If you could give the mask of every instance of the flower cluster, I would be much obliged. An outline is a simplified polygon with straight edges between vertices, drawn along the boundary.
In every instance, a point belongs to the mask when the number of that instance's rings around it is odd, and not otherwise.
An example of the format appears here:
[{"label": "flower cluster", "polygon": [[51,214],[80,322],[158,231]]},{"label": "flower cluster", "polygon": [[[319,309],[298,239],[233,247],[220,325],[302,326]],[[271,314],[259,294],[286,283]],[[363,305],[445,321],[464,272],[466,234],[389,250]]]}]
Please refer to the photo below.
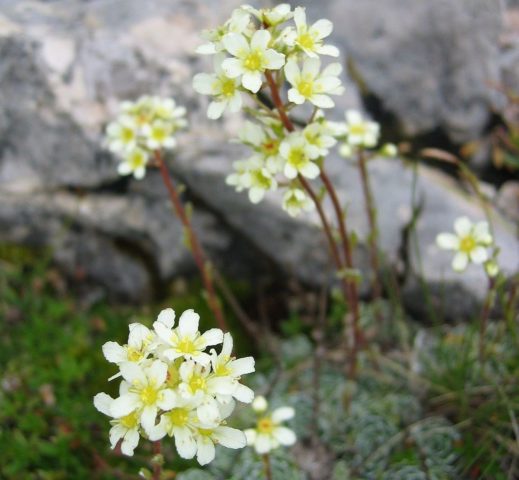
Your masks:
[{"label": "flower cluster", "polygon": [[293,408],[284,406],[276,409],[271,412],[267,412],[268,406],[268,402],[263,396],[257,396],[252,404],[252,408],[258,415],[256,428],[246,430],[247,444],[254,447],[258,454],[265,454],[280,446],[292,446],[296,441],[296,435],[292,430],[282,425],[283,422],[294,417],[295,412]]},{"label": "flower cluster", "polygon": [[258,95],[269,80],[279,86],[285,80],[289,83],[287,109],[308,102],[314,107],[312,118],[303,130],[288,132],[278,115],[264,105],[252,113],[256,122],[246,122],[238,140],[252,149],[250,158],[234,162],[234,171],[227,179],[227,183],[238,191],[247,190],[252,203],[259,203],[269,191],[286,188],[283,198],[283,208],[293,217],[314,207],[301,185],[300,178],[315,179],[320,173],[320,162],[337,142],[336,138],[341,132],[334,123],[326,120],[321,110],[334,107],[332,96],[344,92],[339,78],[342,68],[338,62],[323,67],[319,55],[335,57],[339,55],[338,49],[325,41],[334,27],[329,20],[322,19],[312,24],[308,24],[304,7],[298,7],[293,10],[287,3],[268,9],[256,9],[246,5],[234,11],[228,21],[218,28],[204,33],[206,43],[197,49],[200,54],[214,54],[214,73],[201,73],[194,76],[193,85],[196,92],[213,97],[207,112],[209,118],[218,119],[227,109],[233,113],[243,108],[244,98],[250,97],[261,103]]},{"label": "flower cluster", "polygon": [[465,271],[470,262],[479,265],[483,264],[488,274],[492,277],[498,274],[498,265],[489,253],[489,247],[494,246],[493,238],[490,232],[488,223],[484,221],[476,223],[471,222],[467,217],[459,217],[454,224],[454,229],[455,233],[442,233],[438,235],[436,241],[438,246],[443,249],[456,252],[452,262],[452,267],[454,271],[461,272]]},{"label": "flower cluster", "polygon": [[[220,444],[228,448],[243,448],[246,444],[246,437],[242,431],[226,426],[226,420],[234,410],[235,400],[246,403],[251,403],[255,395],[251,389],[240,383],[241,376],[254,371],[254,359],[250,357],[238,359],[232,357],[233,341],[231,335],[215,328],[209,330],[202,334],[198,331],[199,317],[193,310],[184,311],[175,328],[175,312],[171,309],[162,310],[151,330],[137,322],[130,325],[128,343],[124,345],[109,341],[102,347],[106,359],[119,367],[119,373],[111,378],[122,377],[118,397],[114,399],[105,393],[98,393],[93,400],[97,409],[111,418],[110,442],[113,449],[121,440],[121,451],[132,456],[141,436],[153,441],[159,440],[166,436],[174,437],[177,451],[182,458],[192,458],[196,455],[198,462],[204,466],[215,458],[215,444]],[[207,353],[206,348],[223,344],[219,353],[213,347]]]},{"label": "flower cluster", "polygon": [[178,130],[185,127],[187,123],[184,117],[186,112],[185,108],[177,105],[173,99],[153,96],[143,96],[134,102],[124,101],[120,107],[121,112],[117,119],[108,125],[106,131],[106,142],[109,150],[121,157],[118,169],[119,175],[128,175],[133,174],[135,178],[140,179],[145,176],[147,166],[154,152],[164,149],[172,149],[177,145],[174,135]]}]

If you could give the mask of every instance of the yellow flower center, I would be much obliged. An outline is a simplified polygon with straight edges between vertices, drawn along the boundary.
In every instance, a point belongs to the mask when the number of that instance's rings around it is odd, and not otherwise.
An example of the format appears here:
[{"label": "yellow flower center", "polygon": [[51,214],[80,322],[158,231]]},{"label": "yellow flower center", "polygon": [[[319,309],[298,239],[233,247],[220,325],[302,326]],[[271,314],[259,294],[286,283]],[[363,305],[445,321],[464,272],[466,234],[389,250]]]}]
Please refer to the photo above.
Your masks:
[{"label": "yellow flower center", "polygon": [[176,348],[178,352],[185,354],[192,354],[196,352],[197,351],[196,347],[194,343],[191,339],[187,338],[182,338],[177,344]]},{"label": "yellow flower center", "polygon": [[364,135],[366,132],[366,128],[364,124],[360,123],[356,124],[350,125],[348,127],[350,135]]},{"label": "yellow flower center", "polygon": [[133,129],[127,127],[123,127],[121,131],[121,138],[123,142],[128,143],[134,140],[135,138],[135,133]]},{"label": "yellow flower center", "polygon": [[159,392],[153,385],[149,385],[145,387],[140,391],[140,396],[142,403],[149,406],[154,405],[157,401],[159,396]]},{"label": "yellow flower center", "polygon": [[209,437],[213,434],[213,430],[209,429],[198,429],[198,431],[201,435]]},{"label": "yellow flower center", "polygon": [[252,51],[248,54],[243,63],[244,67],[248,70],[255,71],[260,70],[263,63],[263,55],[261,52],[256,50],[257,51]]},{"label": "yellow flower center", "polygon": [[307,32],[300,34],[297,40],[297,43],[303,48],[309,50],[313,50],[315,46],[315,42],[313,37]]},{"label": "yellow flower center", "polygon": [[168,371],[167,380],[166,380],[168,388],[174,388],[178,386],[180,382],[180,375],[178,365],[176,361],[175,364],[169,366]]},{"label": "yellow flower center", "polygon": [[138,349],[134,347],[128,346],[127,349],[127,357],[130,362],[137,362],[143,358],[143,353]]},{"label": "yellow flower center", "polygon": [[215,370],[215,374],[218,376],[226,376],[230,374],[231,372],[230,368],[228,366],[229,360],[230,362],[230,357],[228,356],[223,356],[219,363],[216,366]]},{"label": "yellow flower center", "polygon": [[459,250],[462,252],[466,253],[470,253],[476,246],[476,242],[474,238],[470,235],[469,235],[465,237],[463,237],[460,241]]},{"label": "yellow flower center", "polygon": [[301,80],[297,86],[297,88],[299,92],[303,97],[308,98],[313,95],[312,94],[314,89],[313,81],[309,81]]},{"label": "yellow flower center", "polygon": [[279,141],[273,139],[269,139],[269,140],[262,144],[262,149],[266,155],[272,155],[278,153]]},{"label": "yellow flower center", "polygon": [[271,419],[270,417],[264,417],[260,419],[259,420],[257,424],[257,429],[260,433],[265,434],[271,434],[274,428],[274,424]]},{"label": "yellow flower center", "polygon": [[271,186],[271,179],[262,172],[262,170],[257,170],[253,172],[252,173],[252,178],[254,185],[258,186],[264,189],[269,189]]},{"label": "yellow flower center", "polygon": [[189,418],[189,414],[187,409],[183,408],[174,408],[168,413],[169,419],[174,426],[181,427],[187,424]]},{"label": "yellow flower center", "polygon": [[136,169],[141,167],[145,165],[146,161],[146,158],[144,154],[138,151],[137,152],[133,152],[129,160],[130,165],[132,169]]},{"label": "yellow flower center", "polygon": [[225,97],[231,97],[235,95],[236,88],[235,83],[233,79],[223,79],[221,83],[221,94]]},{"label": "yellow flower center", "polygon": [[165,128],[156,126],[152,129],[152,133],[151,135],[153,139],[160,142],[164,141],[167,136],[167,133]]},{"label": "yellow flower center", "polygon": [[289,154],[288,162],[292,165],[297,169],[301,168],[302,167],[307,163],[307,159],[304,150],[301,148],[292,148]]},{"label": "yellow flower center", "polygon": [[205,378],[199,375],[194,375],[190,378],[189,382],[189,386],[192,392],[194,393],[199,390],[204,390],[206,386],[206,383]]},{"label": "yellow flower center", "polygon": [[138,425],[139,421],[139,416],[137,415],[137,411],[135,411],[119,419],[120,425],[128,429],[133,429]]}]

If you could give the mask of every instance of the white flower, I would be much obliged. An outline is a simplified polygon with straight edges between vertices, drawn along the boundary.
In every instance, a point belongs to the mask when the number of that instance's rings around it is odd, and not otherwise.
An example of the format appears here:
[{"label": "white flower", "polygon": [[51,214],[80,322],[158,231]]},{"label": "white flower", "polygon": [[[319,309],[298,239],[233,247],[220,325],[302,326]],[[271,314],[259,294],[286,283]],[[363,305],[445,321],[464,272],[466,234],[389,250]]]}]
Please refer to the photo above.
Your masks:
[{"label": "white flower", "polygon": [[208,365],[210,362],[210,356],[204,351],[207,346],[217,345],[223,341],[223,333],[220,329],[214,328],[207,331],[201,335],[198,329],[200,316],[192,310],[186,310],[180,317],[178,327],[173,330],[162,321],[157,320],[153,325],[155,332],[167,347],[162,351],[162,355],[170,361],[180,357],[187,359],[191,359],[203,365]]},{"label": "white flower", "polygon": [[104,344],[102,348],[105,357],[110,363],[120,364],[124,362],[129,362],[140,363],[148,358],[150,354],[150,347],[155,337],[153,333],[148,328],[141,324],[137,323],[133,323],[129,325],[129,332],[128,343],[122,346],[115,342],[111,341]]},{"label": "white flower", "polygon": [[[138,411],[133,411],[127,415],[110,421],[112,427],[109,433],[111,447],[113,450],[122,438],[121,449],[122,453],[129,456],[132,456],[140,438],[140,431],[139,426],[140,424]],[[94,406],[102,413],[108,416],[113,417],[111,413],[111,406],[114,401],[114,399],[105,393],[99,393],[94,398]]]},{"label": "white flower", "polygon": [[197,449],[197,444],[194,435],[195,430],[199,424],[199,420],[196,414],[197,404],[191,399],[187,399],[177,396],[174,403],[173,407],[161,415],[159,423],[151,428],[148,433],[150,441],[157,441],[167,435],[175,438],[175,445],[180,457],[187,459],[191,459],[195,456]]},{"label": "white flower", "polygon": [[214,74],[201,73],[196,75],[193,80],[193,88],[200,94],[214,96],[214,100],[210,103],[207,112],[208,119],[219,119],[227,107],[232,112],[238,112],[242,106],[242,98],[240,88],[241,83],[239,78],[231,78],[227,76],[221,68],[222,56],[216,56],[214,64],[215,70]]},{"label": "white flower", "polygon": [[296,60],[292,58],[287,61],[285,68],[286,78],[293,88],[289,89],[288,93],[288,97],[290,101],[296,104],[303,104],[306,100],[320,108],[332,108],[335,104],[328,94],[338,95],[342,93],[344,89],[338,76],[342,70],[340,63],[335,63],[328,65],[320,74],[320,60],[317,58],[306,58],[301,71]]},{"label": "white flower", "polygon": [[474,224],[466,217],[460,217],[455,221],[454,226],[455,234],[449,233],[442,233],[438,235],[436,240],[439,247],[443,249],[456,251],[452,264],[453,269],[458,272],[464,271],[470,262],[477,264],[482,264],[490,259],[486,248],[493,244],[493,239],[490,233],[488,223],[484,221]]},{"label": "white flower", "polygon": [[120,365],[121,372],[124,379],[129,384],[128,391],[113,401],[110,407],[110,412],[113,417],[118,418],[124,417],[137,410],[140,412],[140,423],[147,432],[154,426],[159,409],[168,410],[173,406],[174,399],[174,395],[173,391],[167,388],[166,381],[168,368],[167,365],[159,360],[155,360],[148,366],[143,366],[132,363],[124,363]]},{"label": "white flower", "polygon": [[237,429],[225,426],[218,426],[214,428],[198,428],[195,435],[197,450],[197,460],[200,465],[205,465],[211,462],[215,457],[215,444],[219,444],[227,448],[237,449],[245,447],[247,444],[245,433]]},{"label": "white flower", "polygon": [[349,110],[345,112],[346,122],[347,143],[352,147],[356,147],[360,146],[370,148],[374,147],[378,142],[380,131],[380,127],[378,123],[366,120],[362,117],[361,113],[355,110]]},{"label": "white flower", "polygon": [[315,206],[312,200],[307,196],[303,190],[296,188],[290,188],[284,195],[283,200],[282,207],[290,216],[295,217],[299,215],[303,211],[309,211],[314,210]]},{"label": "white flower", "polygon": [[273,174],[279,173],[283,167],[284,161],[279,152],[280,140],[277,136],[267,131],[267,127],[258,125],[248,121],[246,121],[239,134],[239,138],[241,142],[253,148],[262,158],[268,170]]},{"label": "white flower", "polygon": [[324,156],[328,155],[329,149],[335,145],[337,141],[334,137],[334,131],[328,124],[327,120],[319,120],[321,121],[314,122],[306,126],[303,131],[303,134],[308,142],[309,143],[316,146],[319,150],[319,155]]},{"label": "white flower", "polygon": [[196,53],[204,55],[209,55],[219,53],[225,49],[222,43],[222,38],[229,33],[235,33],[249,35],[250,31],[250,15],[244,9],[235,9],[232,13],[231,18],[225,22],[224,26],[211,30],[207,30],[202,33],[202,37],[208,42],[196,48]]},{"label": "white flower", "polygon": [[129,115],[121,115],[116,121],[109,124],[107,128],[107,142],[109,150],[115,153],[123,154],[131,151],[135,149],[137,145],[139,130],[139,126],[133,117]]},{"label": "white flower", "polygon": [[243,5],[241,8],[249,13],[253,14],[262,24],[266,24],[271,27],[276,26],[292,18],[293,14],[290,5],[285,3],[286,4],[280,4],[275,7],[271,8],[256,9],[249,5]]},{"label": "white flower", "polygon": [[172,128],[173,132],[186,126],[188,122],[184,119],[186,112],[186,108],[182,106],[177,106],[177,105],[174,99],[170,98],[152,97],[150,101],[150,106],[155,116],[159,119],[169,122]]},{"label": "white flower", "polygon": [[296,434],[290,429],[281,425],[283,421],[290,419],[294,416],[294,409],[290,407],[280,407],[272,412],[272,414],[268,414],[259,418],[255,429],[249,429],[244,431],[247,438],[247,444],[254,447],[258,454],[263,454],[267,453],[281,445],[286,446],[293,445],[296,441]]},{"label": "white flower", "polygon": [[228,333],[224,334],[222,349],[219,355],[213,348],[211,351],[211,362],[214,374],[214,378],[229,378],[234,388],[232,394],[227,398],[222,394],[215,397],[222,402],[226,402],[230,401],[230,396],[243,403],[250,403],[254,397],[254,392],[248,387],[240,383],[241,376],[255,371],[255,363],[254,358],[250,356],[244,358],[236,359],[232,357],[233,341],[232,336]]},{"label": "white flower", "polygon": [[197,412],[198,417],[203,424],[213,424],[218,423],[221,419],[220,417],[219,404],[216,399],[217,395],[227,396],[229,399],[235,390],[235,385],[232,378],[228,376],[218,376],[210,374],[210,367],[207,368],[191,361],[186,361],[180,367],[180,372],[181,382],[178,387],[178,391],[181,396],[188,399],[192,399],[198,403]]},{"label": "white flower", "polygon": [[137,147],[125,154],[122,161],[118,164],[118,173],[121,175],[128,175],[132,174],[136,179],[140,179],[144,178],[146,171],[146,166],[148,162],[149,158],[149,153],[143,149]]},{"label": "white flower", "polygon": [[234,172],[226,177],[226,183],[231,186],[235,187],[236,191],[240,192],[246,189],[250,188],[251,183],[250,166],[250,160],[240,160],[233,163]]},{"label": "white flower", "polygon": [[146,146],[152,150],[157,150],[162,148],[169,149],[176,147],[176,141],[173,136],[174,128],[170,122],[158,119],[149,124],[143,125],[143,133],[146,138]]},{"label": "white flower", "polygon": [[235,187],[237,192],[245,189],[249,190],[248,195],[251,202],[255,204],[263,200],[266,192],[277,189],[277,182],[272,173],[264,164],[263,160],[258,154],[245,161],[236,162],[233,164],[236,171],[225,179],[227,184]]},{"label": "white flower", "polygon": [[241,76],[241,80],[243,87],[255,94],[261,88],[262,82],[262,75],[265,70],[276,70],[281,68],[285,62],[285,56],[275,50],[268,48],[271,37],[270,33],[266,30],[259,30],[255,32],[250,41],[242,34],[232,33],[227,34],[222,40],[226,50],[236,58],[229,58],[223,61],[222,67],[228,77],[235,78]]},{"label": "white flower", "polygon": [[296,178],[299,173],[308,179],[313,179],[318,176],[320,171],[318,165],[313,161],[319,157],[319,150],[316,146],[309,143],[301,133],[290,133],[280,145],[280,152],[282,156],[286,161],[284,169],[285,176],[290,179]]},{"label": "white flower", "polygon": [[309,27],[306,22],[306,17],[305,8],[301,7],[296,7],[294,11],[294,20],[296,25],[296,29],[291,28],[286,32],[285,39],[286,43],[291,46],[297,46],[310,57],[316,58],[318,54],[339,57],[339,51],[335,46],[329,45],[323,45],[323,39],[329,36],[333,29],[333,25],[331,21],[323,19],[319,20]]}]

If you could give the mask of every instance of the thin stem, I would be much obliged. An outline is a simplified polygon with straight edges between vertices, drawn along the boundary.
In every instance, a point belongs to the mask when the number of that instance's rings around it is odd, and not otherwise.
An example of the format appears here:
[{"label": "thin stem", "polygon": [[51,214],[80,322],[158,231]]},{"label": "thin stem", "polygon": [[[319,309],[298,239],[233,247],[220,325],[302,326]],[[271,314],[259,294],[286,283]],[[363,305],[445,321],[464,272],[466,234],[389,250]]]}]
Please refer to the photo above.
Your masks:
[{"label": "thin stem", "polygon": [[262,457],[264,468],[265,477],[267,480],[271,480],[273,479],[272,475],[272,471],[271,467],[270,458],[268,453],[262,455]]},{"label": "thin stem", "polygon": [[369,175],[367,168],[367,159],[364,150],[360,149],[358,153],[358,164],[360,173],[366,211],[370,230],[368,240],[372,273],[372,285],[373,297],[376,299],[381,297],[382,289],[379,277],[380,267],[378,252],[378,237],[377,214],[374,198],[370,182]]},{"label": "thin stem", "polygon": [[494,278],[489,276],[488,281],[488,291],[483,308],[480,321],[479,356],[479,360],[481,365],[483,365],[485,360],[486,353],[485,348],[485,338],[490,312],[492,308],[494,302],[495,292],[496,283]]},{"label": "thin stem", "polygon": [[161,455],[161,442],[160,440],[153,443],[153,452],[154,456],[153,469],[152,479],[155,480],[160,480],[162,473],[162,460],[157,457]]},{"label": "thin stem", "polygon": [[290,132],[294,132],[295,128],[292,122],[287,115],[280,95],[278,87],[273,77],[271,71],[265,71],[265,76],[271,92],[273,102],[277,109],[281,120],[286,129]]},{"label": "thin stem", "polygon": [[207,294],[207,302],[220,328],[226,332],[228,329],[214,287],[212,277],[209,270],[210,266],[196,234],[191,221],[180,199],[178,192],[173,183],[168,169],[165,163],[161,152],[157,150],[155,153],[155,159],[158,166],[164,183],[167,189],[176,214],[185,229],[192,254],[201,275],[204,288]]},{"label": "thin stem", "polygon": [[[347,229],[343,211],[340,204],[337,194],[333,185],[325,171],[322,165],[320,176],[326,189],[330,196],[339,226],[339,230],[341,238],[346,265],[349,270],[353,270],[354,266],[353,261],[351,242]],[[347,282],[349,286],[350,294],[350,307],[352,311],[353,317],[352,327],[353,331],[353,338],[352,353],[350,359],[349,373],[352,378],[356,378],[358,352],[361,340],[360,319],[360,312],[358,286],[355,280],[347,277]]]}]

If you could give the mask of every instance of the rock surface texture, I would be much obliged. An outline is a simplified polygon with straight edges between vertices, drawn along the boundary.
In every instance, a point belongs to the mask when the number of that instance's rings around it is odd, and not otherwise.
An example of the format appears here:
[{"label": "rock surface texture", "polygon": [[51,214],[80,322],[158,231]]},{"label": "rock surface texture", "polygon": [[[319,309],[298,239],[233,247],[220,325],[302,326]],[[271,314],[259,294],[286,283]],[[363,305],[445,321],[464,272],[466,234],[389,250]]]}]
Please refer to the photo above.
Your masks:
[{"label": "rock surface texture", "polygon": [[[327,255],[315,215],[292,221],[279,207],[279,198],[273,196],[257,207],[223,183],[233,160],[240,159],[241,149],[227,144],[244,119],[232,115],[217,123],[205,119],[206,98],[199,98],[190,87],[193,74],[210,69],[210,61],[192,53],[199,42],[199,31],[221,23],[240,2],[233,0],[220,1],[217,9],[207,1],[154,0],[64,1],[46,2],[0,0],[0,242],[52,247],[55,260],[72,275],[80,274],[119,298],[144,301],[177,275],[188,273],[195,267],[182,242],[182,228],[173,216],[158,174],[152,170],[142,182],[117,177],[114,160],[102,147],[102,130],[115,113],[119,101],[150,93],[172,96],[188,108],[191,129],[179,135],[179,149],[169,161],[177,181],[188,185],[188,198],[195,206],[194,224],[211,256],[227,274],[254,278],[259,273],[293,276],[313,285],[329,280]],[[307,2],[309,18],[330,17],[335,23],[334,42],[350,55],[353,77],[363,81],[358,87],[352,79],[344,78],[347,89],[331,116],[340,119],[345,108],[362,108],[362,96],[374,97],[394,116],[405,135],[421,135],[440,129],[455,143],[478,137],[488,124],[496,94],[487,83],[501,80],[499,39],[503,26],[499,0],[389,0]],[[438,251],[433,242],[438,232],[451,230],[454,219],[463,214],[482,219],[481,209],[449,177],[424,166],[415,171],[396,160],[374,160],[370,166],[379,212],[382,250],[386,264],[396,266],[402,274],[404,298],[420,312],[420,278],[432,283],[433,299],[452,317],[482,299],[485,279],[475,269],[462,276],[450,273],[450,255]],[[332,156],[328,162],[342,201],[347,204],[350,227],[364,240],[367,228],[357,170],[345,160]],[[502,249],[502,264],[511,275],[518,267],[519,254],[513,225],[495,212],[496,238]],[[412,217],[411,198],[414,189],[414,200],[421,205],[415,241],[404,234]],[[366,273],[367,257],[361,241],[356,257],[360,269]],[[453,287],[440,294],[433,287],[444,279]]]}]

